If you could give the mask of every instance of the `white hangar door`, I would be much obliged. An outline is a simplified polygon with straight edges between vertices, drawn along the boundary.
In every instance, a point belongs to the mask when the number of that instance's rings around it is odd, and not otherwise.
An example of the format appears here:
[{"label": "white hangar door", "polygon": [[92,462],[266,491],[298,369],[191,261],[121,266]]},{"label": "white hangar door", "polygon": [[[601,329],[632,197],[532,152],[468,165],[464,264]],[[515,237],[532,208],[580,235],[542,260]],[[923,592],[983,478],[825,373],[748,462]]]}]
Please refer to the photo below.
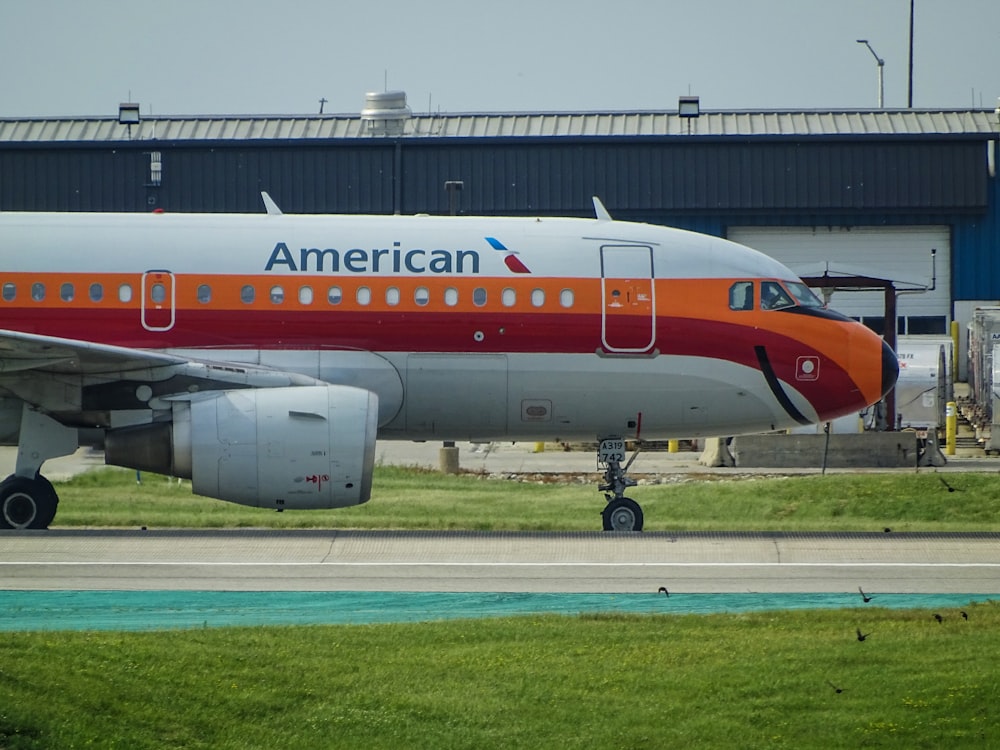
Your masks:
[{"label": "white hangar door", "polygon": [[[749,246],[773,257],[801,276],[820,276],[828,267],[832,275],[858,275],[892,279],[898,291],[914,291],[898,295],[898,334],[947,334],[951,318],[951,251],[950,232],[947,226],[906,227],[824,227],[810,228],[788,227],[732,227],[728,235],[729,239]],[[884,297],[881,291],[852,292],[836,291],[829,302],[832,309],[863,320],[880,330],[884,307]],[[932,262],[932,250],[937,251]]]}]

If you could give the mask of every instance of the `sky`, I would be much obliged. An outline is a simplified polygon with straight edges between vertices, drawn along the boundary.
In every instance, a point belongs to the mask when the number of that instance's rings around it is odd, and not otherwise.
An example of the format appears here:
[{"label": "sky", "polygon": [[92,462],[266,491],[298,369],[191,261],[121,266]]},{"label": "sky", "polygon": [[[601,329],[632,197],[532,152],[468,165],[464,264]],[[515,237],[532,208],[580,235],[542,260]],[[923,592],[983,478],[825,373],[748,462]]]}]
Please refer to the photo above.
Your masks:
[{"label": "sky", "polygon": [[[119,102],[138,101],[143,115],[291,115],[319,113],[321,97],[325,113],[359,113],[368,91],[403,90],[414,113],[636,110],[674,110],[681,95],[699,95],[702,110],[813,109],[875,109],[878,101],[877,58],[857,39],[867,39],[884,63],[884,98],[887,109],[907,107],[910,0],[328,0],[0,0],[0,117],[116,116]],[[1000,93],[1000,2],[996,0],[914,0],[913,107],[934,109],[996,107]]]}]

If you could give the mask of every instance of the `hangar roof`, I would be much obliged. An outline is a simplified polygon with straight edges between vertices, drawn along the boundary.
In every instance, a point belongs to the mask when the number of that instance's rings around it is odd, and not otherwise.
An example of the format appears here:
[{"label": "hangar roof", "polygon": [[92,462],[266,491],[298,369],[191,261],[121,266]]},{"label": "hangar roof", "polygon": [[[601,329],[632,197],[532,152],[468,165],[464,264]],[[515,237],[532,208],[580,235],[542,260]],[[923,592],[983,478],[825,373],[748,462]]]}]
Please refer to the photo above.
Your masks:
[{"label": "hangar roof", "polygon": [[[676,111],[650,111],[416,114],[401,120],[403,138],[640,137],[686,136],[697,137],[754,137],[961,136],[985,139],[998,136],[1000,125],[995,110],[974,110],[702,111],[698,118],[680,117]],[[234,116],[146,116],[130,131],[115,117],[43,118],[0,118],[0,143],[62,143],[139,141],[211,141],[340,139],[389,137],[372,130],[372,123],[357,114],[332,114],[328,115]]]}]

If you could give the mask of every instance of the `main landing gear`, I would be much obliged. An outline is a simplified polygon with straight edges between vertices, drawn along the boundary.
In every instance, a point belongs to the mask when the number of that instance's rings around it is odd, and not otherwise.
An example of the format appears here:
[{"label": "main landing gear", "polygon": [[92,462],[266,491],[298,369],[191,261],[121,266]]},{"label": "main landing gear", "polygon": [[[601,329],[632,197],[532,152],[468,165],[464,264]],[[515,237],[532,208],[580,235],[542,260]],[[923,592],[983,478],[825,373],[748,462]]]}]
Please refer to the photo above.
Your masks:
[{"label": "main landing gear", "polygon": [[599,440],[598,465],[604,469],[604,482],[598,486],[599,491],[605,492],[607,504],[602,513],[604,531],[642,531],[644,519],[641,507],[633,500],[624,496],[625,489],[636,486],[636,481],[627,477],[626,473],[638,454],[638,449],[623,467],[622,463],[625,459],[625,442],[623,438],[613,437]]},{"label": "main landing gear", "polygon": [[0,483],[0,529],[46,529],[55,517],[58,504],[58,497],[51,483],[39,474],[32,478],[10,475]]},{"label": "main landing gear", "polygon": [[19,435],[18,453],[15,472],[0,482],[0,530],[24,530],[47,529],[55,516],[58,504],[58,496],[52,485],[40,472],[42,464],[49,458],[72,454],[79,446],[77,430],[63,425],[46,415],[24,404],[22,411]]}]

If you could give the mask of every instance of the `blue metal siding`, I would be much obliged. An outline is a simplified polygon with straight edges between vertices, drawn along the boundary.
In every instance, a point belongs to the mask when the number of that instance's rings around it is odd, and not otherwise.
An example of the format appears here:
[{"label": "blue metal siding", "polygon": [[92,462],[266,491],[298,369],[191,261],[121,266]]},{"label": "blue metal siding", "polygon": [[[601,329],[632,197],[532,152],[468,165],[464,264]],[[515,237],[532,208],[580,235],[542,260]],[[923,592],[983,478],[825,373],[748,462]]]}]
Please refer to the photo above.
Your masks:
[{"label": "blue metal siding", "polygon": [[953,282],[952,299],[977,300],[1000,300],[1000,209],[997,178],[989,179],[989,211],[982,215],[962,218],[954,223],[952,232],[953,254],[952,278]]},{"label": "blue metal siding", "polygon": [[[360,140],[334,143],[196,144],[146,143],[119,147],[0,148],[0,209],[79,210],[259,211],[259,190],[267,190],[288,212],[447,213],[448,199],[443,187],[445,180],[463,180],[461,205],[463,213],[590,215],[592,195],[600,195],[608,207],[642,215],[739,212],[772,214],[984,211],[987,205],[985,160],[982,142],[954,140],[888,142],[730,140],[713,142],[660,139],[541,140]],[[149,186],[149,151],[160,151],[163,165],[162,185]]]},{"label": "blue metal siding", "polygon": [[282,148],[250,148],[176,149],[163,151],[163,184],[158,190],[161,197],[159,205],[167,210],[182,212],[258,212],[263,209],[259,193],[266,190],[285,211],[299,213],[391,213],[393,206],[392,184],[393,154],[391,147],[371,148],[362,151],[340,148],[313,148],[308,149]]},{"label": "blue metal siding", "polygon": [[984,210],[986,206],[985,162],[982,142],[964,141],[854,143],[850,142],[752,142],[602,141],[542,143],[480,141],[476,142],[406,142],[403,147],[402,212],[446,213],[448,202],[442,186],[447,179],[465,182],[461,204],[464,212],[479,214],[550,214],[577,215],[589,213],[592,194],[601,196],[608,208],[642,212],[738,211],[759,212],[843,212]]},{"label": "blue metal siding", "polygon": [[0,210],[107,211],[107,206],[115,206],[117,210],[130,211],[145,210],[144,170],[148,168],[148,157],[139,151],[105,149],[61,150],[36,149],[0,151]]}]

